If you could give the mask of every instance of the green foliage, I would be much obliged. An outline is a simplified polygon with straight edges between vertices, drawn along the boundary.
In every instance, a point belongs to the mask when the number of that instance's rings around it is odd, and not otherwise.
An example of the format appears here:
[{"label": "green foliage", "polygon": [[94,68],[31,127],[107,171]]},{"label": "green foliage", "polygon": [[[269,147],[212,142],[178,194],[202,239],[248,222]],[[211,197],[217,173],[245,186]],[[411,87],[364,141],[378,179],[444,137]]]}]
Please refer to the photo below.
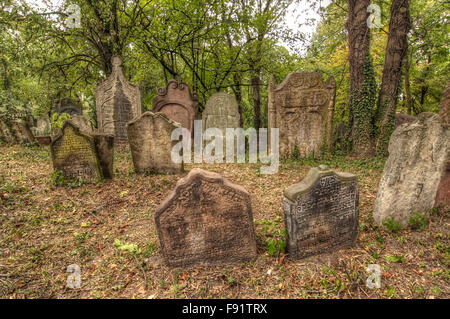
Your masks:
[{"label": "green foliage", "polygon": [[124,251],[131,255],[136,255],[141,253],[141,251],[137,244],[131,244],[124,241],[118,238],[117,237],[114,241],[114,246],[120,251]]},{"label": "green foliage", "polygon": [[54,113],[51,119],[51,122],[53,130],[56,129],[62,129],[62,127],[65,121],[70,119],[70,115],[66,113],[58,114],[59,113]]},{"label": "green foliage", "polygon": [[404,256],[400,255],[393,255],[391,256],[386,256],[385,259],[390,262],[395,263],[402,263],[404,260]]},{"label": "green foliage", "polygon": [[415,211],[413,212],[412,212],[409,220],[409,224],[412,229],[422,231],[426,228],[425,227],[427,220],[425,216],[416,211]]},{"label": "green foliage", "polygon": [[63,174],[60,170],[56,170],[52,173],[51,177],[52,183],[55,186],[62,186],[66,184],[67,182]]},{"label": "green foliage", "polygon": [[284,228],[279,228],[282,226],[283,220],[281,217],[277,217],[273,220],[265,218],[254,223],[262,225],[261,231],[263,235],[264,246],[266,250],[270,256],[278,256],[281,254],[285,253],[286,247],[286,238],[287,234]]},{"label": "green foliage", "polygon": [[393,233],[397,233],[403,229],[401,225],[396,221],[392,218],[388,218],[383,221],[383,225],[388,231]]}]

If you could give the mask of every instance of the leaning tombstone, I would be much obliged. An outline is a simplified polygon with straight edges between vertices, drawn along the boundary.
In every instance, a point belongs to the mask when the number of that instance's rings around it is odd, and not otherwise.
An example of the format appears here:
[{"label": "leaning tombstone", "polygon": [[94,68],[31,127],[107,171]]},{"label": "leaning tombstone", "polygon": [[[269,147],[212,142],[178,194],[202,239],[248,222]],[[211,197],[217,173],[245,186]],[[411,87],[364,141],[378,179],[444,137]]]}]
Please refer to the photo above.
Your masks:
[{"label": "leaning tombstone", "polygon": [[268,107],[268,126],[270,132],[270,128],[279,128],[280,140],[280,153],[287,157],[297,149],[301,157],[319,156],[324,150],[330,152],[332,144],[333,122],[333,117],[336,88],[336,83],[333,77],[329,77],[327,82],[324,85],[322,77],[319,73],[313,72],[295,72],[288,75],[280,85],[276,86],[275,81],[272,75],[269,86]]},{"label": "leaning tombstone", "polygon": [[376,223],[380,226],[387,220],[393,220],[404,227],[408,225],[411,213],[415,211],[423,213],[434,207],[439,184],[445,175],[450,149],[450,130],[443,125],[438,114],[430,113],[421,113],[415,122],[398,127],[391,136],[388,149],[389,156],[384,168],[383,174],[379,184],[377,196],[374,207],[373,216]]},{"label": "leaning tombstone", "polygon": [[31,144],[35,142],[35,139],[28,124],[25,120],[19,119],[14,120],[10,121],[10,125],[11,131],[14,136],[17,143],[24,143]]},{"label": "leaning tombstone", "polygon": [[65,178],[69,180],[75,180],[79,178],[89,181],[97,180],[102,177],[102,171],[99,160],[94,138],[81,132],[78,127],[69,121],[66,121],[63,126],[61,133],[50,145],[53,165],[55,171],[60,171]]},{"label": "leaning tombstone", "polygon": [[122,65],[122,59],[119,55],[112,58],[112,72],[107,79],[96,87],[96,107],[98,128],[99,132],[114,136],[115,144],[127,144],[128,140],[126,126],[129,121],[138,117],[142,114],[141,95],[139,87],[127,81],[125,77]]},{"label": "leaning tombstone", "polygon": [[175,188],[157,209],[155,215],[155,220],[164,259],[169,266],[178,267],[183,267],[199,265],[212,265],[235,264],[252,260],[257,257],[256,240],[254,229],[250,197],[247,191],[240,186],[231,183],[218,174],[194,168],[187,176],[179,181]]},{"label": "leaning tombstone", "polygon": [[103,178],[108,179],[112,179],[114,175],[113,162],[114,164],[114,136],[102,133],[96,133],[98,132],[92,134],[97,154],[102,175]]},{"label": "leaning tombstone", "polygon": [[146,112],[143,115],[127,124],[128,138],[131,152],[136,173],[147,173],[151,172],[166,173],[177,173],[183,171],[183,163],[174,163],[171,158],[171,150],[178,141],[172,141],[171,136],[173,130],[181,127],[180,124],[170,120],[164,113],[158,113]]},{"label": "leaning tombstone", "polygon": [[163,113],[170,119],[181,124],[182,127],[188,129],[193,134],[194,119],[196,115],[197,99],[196,94],[191,94],[189,87],[186,83],[175,81],[177,80],[172,80],[167,83],[166,88],[159,88],[157,93],[159,94],[154,98],[153,103],[152,112],[156,113],[159,112]]},{"label": "leaning tombstone", "polygon": [[306,177],[300,183],[292,185],[284,191],[284,200],[283,204],[285,224],[287,235],[287,249],[291,258],[299,259],[323,253],[332,252],[355,245],[357,237],[358,221],[359,188],[356,175],[348,173],[338,173],[331,170],[326,165],[322,165],[317,168],[312,168]]}]

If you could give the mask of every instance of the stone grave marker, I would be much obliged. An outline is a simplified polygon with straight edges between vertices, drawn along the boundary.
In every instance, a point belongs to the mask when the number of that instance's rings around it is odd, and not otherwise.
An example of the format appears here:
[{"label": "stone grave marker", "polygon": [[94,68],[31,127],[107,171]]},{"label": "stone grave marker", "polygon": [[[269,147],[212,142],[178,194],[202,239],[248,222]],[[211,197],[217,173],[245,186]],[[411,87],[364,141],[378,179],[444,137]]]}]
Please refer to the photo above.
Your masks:
[{"label": "stone grave marker", "polygon": [[136,86],[126,80],[122,66],[122,59],[119,55],[112,58],[113,70],[107,79],[96,87],[96,107],[98,128],[99,132],[114,136],[115,144],[126,144],[128,141],[126,125],[129,121],[134,119],[142,114],[141,97],[140,89]]},{"label": "stone grave marker", "polygon": [[50,145],[51,149],[52,159],[54,169],[61,171],[65,178],[70,180],[80,178],[84,180],[94,180],[102,178],[102,174],[95,143],[93,137],[80,132],[78,127],[73,124],[69,121],[66,121],[63,126],[61,135],[54,139]]},{"label": "stone grave marker", "polygon": [[288,75],[280,85],[276,86],[272,75],[269,86],[268,107],[268,128],[279,128],[280,140],[280,154],[287,156],[297,147],[300,154],[303,157],[320,155],[322,150],[326,150],[330,151],[332,145],[333,117],[336,88],[336,83],[333,77],[329,77],[328,81],[324,84],[321,75],[315,72],[295,72]]},{"label": "stone grave marker", "polygon": [[172,80],[167,83],[166,88],[158,88],[158,95],[154,98],[152,112],[156,113],[159,112],[166,114],[169,119],[181,124],[182,127],[188,129],[193,135],[193,128],[197,104],[197,98],[196,94],[191,94],[190,90],[187,84],[182,82],[177,82],[176,80]]},{"label": "stone grave marker", "polygon": [[356,242],[358,226],[358,213],[359,191],[357,177],[349,173],[337,173],[331,170],[326,165],[322,165],[317,168],[312,168],[306,177],[300,183],[292,185],[284,191],[284,200],[283,204],[285,223],[287,234],[287,248],[292,259],[299,259],[323,253],[335,251],[353,246]]},{"label": "stone grave marker", "polygon": [[80,103],[79,104],[79,100],[70,98],[63,98],[57,102],[55,108],[56,106],[56,111],[59,115],[60,114],[66,113],[72,116],[73,115],[82,115],[82,107]]},{"label": "stone grave marker", "polygon": [[8,144],[15,144],[16,142],[15,138],[10,129],[8,123],[9,122],[5,119],[0,118],[0,139],[4,142]]},{"label": "stone grave marker", "polygon": [[388,149],[389,157],[385,165],[382,177],[379,184],[377,196],[374,207],[373,216],[376,223],[381,226],[386,219],[393,219],[404,227],[408,225],[411,211],[416,211],[423,213],[432,208],[435,204],[438,187],[445,174],[449,153],[450,130],[443,126],[439,115],[432,113],[421,113],[415,122],[398,127],[391,136]]},{"label": "stone grave marker", "polygon": [[257,255],[256,243],[250,198],[248,192],[240,186],[231,183],[218,174],[197,169],[193,169],[188,176],[180,180],[173,191],[156,210],[155,220],[164,259],[169,266],[180,267],[199,265],[210,265],[237,264],[255,259]]},{"label": "stone grave marker", "polygon": [[97,154],[102,175],[103,178],[108,179],[112,179],[114,175],[113,162],[114,164],[114,136],[102,133],[96,133],[98,132],[92,134]]},{"label": "stone grave marker", "polygon": [[11,132],[14,136],[17,143],[34,143],[35,139],[33,133],[32,133],[30,128],[25,120],[21,119],[18,119],[10,121],[10,126]]},{"label": "stone grave marker", "polygon": [[128,137],[134,165],[136,173],[154,172],[167,173],[175,173],[183,171],[183,163],[177,164],[172,161],[171,156],[171,151],[173,147],[178,141],[171,141],[171,135],[173,130],[180,127],[180,124],[170,120],[164,113],[158,113],[146,112],[143,115],[127,124]]}]

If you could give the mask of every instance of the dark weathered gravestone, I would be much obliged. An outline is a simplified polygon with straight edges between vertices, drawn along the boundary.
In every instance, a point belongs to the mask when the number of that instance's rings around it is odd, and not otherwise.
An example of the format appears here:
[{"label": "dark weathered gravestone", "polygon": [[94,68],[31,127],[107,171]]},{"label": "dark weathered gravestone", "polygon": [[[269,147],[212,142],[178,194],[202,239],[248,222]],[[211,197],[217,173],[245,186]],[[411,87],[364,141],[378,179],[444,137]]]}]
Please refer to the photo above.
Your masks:
[{"label": "dark weathered gravestone", "polygon": [[181,124],[182,127],[187,129],[193,133],[193,128],[195,116],[196,114],[197,98],[195,94],[191,94],[189,87],[183,82],[178,83],[176,80],[172,80],[167,83],[166,88],[158,88],[158,95],[154,98],[152,112],[156,113],[159,112],[166,114],[169,119]]},{"label": "dark weathered gravestone", "polygon": [[124,144],[128,143],[126,125],[129,121],[134,119],[142,114],[141,98],[140,89],[126,80],[122,67],[122,60],[120,56],[114,56],[112,59],[113,69],[111,75],[103,82],[96,87],[96,98],[97,116],[98,130],[102,133],[114,136],[116,144]]},{"label": "dark weathered gravestone", "polygon": [[321,75],[315,72],[295,72],[288,75],[280,85],[276,86],[272,75],[269,86],[268,107],[268,128],[279,128],[280,148],[281,154],[285,156],[291,154],[297,146],[300,156],[320,155],[321,151],[325,149],[329,151],[332,144],[333,117],[336,87],[336,83],[333,77],[329,77],[328,81],[324,84]]},{"label": "dark weathered gravestone", "polygon": [[100,179],[102,176],[101,169],[93,137],[80,132],[77,126],[66,120],[62,129],[62,134],[51,142],[51,148],[52,160],[54,169],[60,171],[64,177],[70,180],[80,178],[84,180],[93,180]]},{"label": "dark weathered gravestone", "polygon": [[70,98],[63,98],[56,103],[56,112],[60,114],[67,113],[65,114],[74,115],[82,115],[82,107],[80,103],[79,104],[79,100]]},{"label": "dark weathered gravestone", "polygon": [[403,227],[408,226],[412,211],[423,213],[432,208],[435,204],[438,187],[444,176],[449,158],[450,146],[450,129],[443,125],[439,115],[432,113],[421,113],[415,122],[402,125],[395,130],[391,136],[388,149],[389,157],[385,165],[382,177],[379,184],[377,196],[374,206],[373,216],[377,225],[382,226],[385,220],[393,219]]},{"label": "dark weathered gravestone", "polygon": [[197,169],[193,169],[188,176],[180,180],[173,191],[156,210],[155,220],[164,259],[169,266],[180,266],[234,264],[253,260],[257,256],[256,243],[250,197],[245,189],[229,182],[218,174]]},{"label": "dark weathered gravestone", "polygon": [[357,238],[359,189],[356,176],[348,173],[336,173],[324,165],[311,169],[304,180],[287,188],[284,193],[284,201],[283,205],[287,235],[287,248],[291,258],[298,259],[323,253],[330,252],[353,246]]},{"label": "dark weathered gravestone", "polygon": [[108,179],[112,179],[114,175],[113,165],[114,159],[114,136],[106,134],[99,133],[95,133],[91,135],[93,136],[100,167],[103,178]]},{"label": "dark weathered gravestone", "polygon": [[169,173],[175,173],[183,171],[183,163],[174,163],[171,158],[171,152],[173,147],[178,141],[172,141],[171,136],[173,130],[180,127],[180,124],[168,119],[166,115],[162,113],[157,113],[147,112],[138,118],[128,123],[127,127],[128,133],[128,137],[134,165],[136,173],[154,172]]}]

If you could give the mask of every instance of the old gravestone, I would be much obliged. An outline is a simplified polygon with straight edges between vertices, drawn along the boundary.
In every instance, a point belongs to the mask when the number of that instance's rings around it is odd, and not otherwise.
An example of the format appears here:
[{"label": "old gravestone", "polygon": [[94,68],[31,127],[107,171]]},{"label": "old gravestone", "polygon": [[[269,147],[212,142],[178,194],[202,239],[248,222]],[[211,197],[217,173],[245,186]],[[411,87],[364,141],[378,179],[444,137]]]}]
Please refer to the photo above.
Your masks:
[{"label": "old gravestone", "polygon": [[60,171],[64,177],[70,180],[80,178],[87,180],[96,180],[105,177],[105,178],[112,177],[112,165],[113,155],[110,150],[113,143],[113,137],[109,136],[107,143],[104,143],[105,139],[99,136],[96,138],[81,132],[78,127],[69,121],[65,121],[61,133],[50,145],[53,165],[54,169]]},{"label": "old gravestone", "polygon": [[156,113],[159,112],[166,114],[169,119],[181,124],[182,127],[188,129],[192,134],[197,104],[197,98],[196,94],[191,94],[189,87],[186,83],[175,81],[177,80],[172,80],[167,83],[166,88],[158,88],[158,95],[154,98],[153,103],[152,112]]},{"label": "old gravestone", "polygon": [[58,114],[62,114],[65,113],[71,115],[82,115],[82,107],[79,100],[77,99],[67,98],[63,98],[58,101],[57,102],[55,106],[55,110]]},{"label": "old gravestone", "polygon": [[356,176],[348,173],[336,173],[323,164],[317,168],[312,168],[304,180],[287,188],[284,193],[284,200],[283,204],[285,223],[287,234],[287,248],[292,259],[299,259],[327,252],[331,252],[353,246],[357,238],[359,190]]},{"label": "old gravestone", "polygon": [[323,149],[330,150],[332,144],[333,120],[334,104],[335,100],[336,84],[333,77],[329,77],[328,81],[324,85],[321,75],[315,72],[295,72],[288,75],[280,85],[276,86],[272,75],[269,86],[268,109],[268,116],[269,128],[279,128],[280,140],[280,151],[284,156],[291,154],[297,146],[300,156],[306,156],[319,155]]},{"label": "old gravestone", "polygon": [[128,143],[126,125],[129,121],[134,119],[142,114],[141,97],[140,89],[126,80],[122,67],[122,60],[120,56],[114,56],[112,59],[113,70],[107,79],[96,87],[96,98],[97,116],[98,130],[102,133],[113,135],[116,144],[124,144]]},{"label": "old gravestone", "polygon": [[0,139],[4,142],[10,144],[15,144],[16,142],[16,140],[10,128],[7,120],[0,117]]},{"label": "old gravestone", "polygon": [[[437,191],[435,203],[435,207],[450,207],[450,154],[448,154],[447,161],[446,170],[442,177]],[[448,130],[450,130],[450,82],[444,90],[440,105],[440,115],[444,126]],[[449,150],[450,153],[450,147]]]},{"label": "old gravestone", "polygon": [[156,210],[155,220],[164,259],[168,265],[176,267],[180,266],[234,264],[251,260],[257,257],[256,243],[250,198],[246,190],[240,186],[231,183],[218,174],[197,169],[193,169],[188,176],[180,180],[173,191]]},{"label": "old gravestone", "polygon": [[434,206],[439,183],[443,178],[448,160],[450,143],[450,130],[443,126],[439,114],[429,113],[421,113],[416,122],[398,127],[391,136],[389,144],[389,157],[385,165],[382,177],[379,184],[377,197],[375,203],[373,214],[375,222],[381,226],[386,219],[393,219],[404,227],[408,225],[411,212],[416,211],[423,213],[430,209]]},{"label": "old gravestone", "polygon": [[70,121],[78,127],[82,132],[90,134],[94,132],[94,130],[91,122],[85,117],[81,115],[73,115],[70,117]]},{"label": "old gravestone", "polygon": [[183,171],[183,163],[177,164],[172,161],[171,156],[171,151],[173,147],[177,142],[171,139],[172,131],[180,126],[180,124],[168,119],[166,115],[162,113],[145,112],[143,115],[127,124],[128,137],[134,165],[136,173],[155,172],[161,172],[174,173]]},{"label": "old gravestone", "polygon": [[19,143],[34,143],[35,141],[34,135],[32,133],[30,128],[25,120],[21,119],[10,120],[10,130],[14,137],[16,142]]}]

